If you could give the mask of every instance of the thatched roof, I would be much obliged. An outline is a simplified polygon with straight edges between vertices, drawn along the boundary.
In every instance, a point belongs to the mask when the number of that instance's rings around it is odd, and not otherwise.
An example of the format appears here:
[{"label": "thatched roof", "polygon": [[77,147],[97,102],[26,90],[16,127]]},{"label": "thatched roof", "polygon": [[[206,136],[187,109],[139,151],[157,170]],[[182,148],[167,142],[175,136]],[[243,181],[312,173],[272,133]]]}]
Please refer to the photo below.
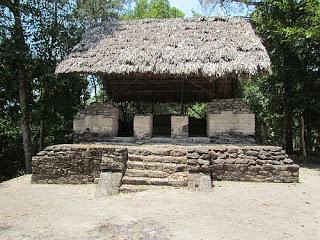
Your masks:
[{"label": "thatched roof", "polygon": [[72,51],[56,68],[56,73],[96,73],[104,75],[120,77],[124,75],[142,78],[149,76],[166,76],[199,78],[200,77],[212,79],[225,78],[231,75],[237,77],[249,76],[258,72],[263,73],[268,72],[270,68],[270,60],[266,51],[260,40],[255,34],[249,22],[240,18],[213,18],[172,19],[152,20],[140,20],[105,23],[99,24],[87,30],[80,43],[76,45]]}]

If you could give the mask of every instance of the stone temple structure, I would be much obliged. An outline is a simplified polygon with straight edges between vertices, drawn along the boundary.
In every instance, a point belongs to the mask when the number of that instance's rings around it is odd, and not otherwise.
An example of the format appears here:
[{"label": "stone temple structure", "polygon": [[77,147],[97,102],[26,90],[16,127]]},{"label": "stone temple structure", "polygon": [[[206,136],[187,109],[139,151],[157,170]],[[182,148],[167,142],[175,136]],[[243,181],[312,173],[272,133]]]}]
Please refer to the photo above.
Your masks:
[{"label": "stone temple structure", "polygon": [[[261,41],[256,35],[250,23],[240,18],[212,18],[145,20],[101,23],[87,30],[82,39],[56,68],[56,74],[94,74],[102,79],[105,91],[111,101],[106,103],[92,103],[74,119],[74,141],[81,144],[50,146],[33,158],[33,181],[55,183],[84,183],[98,181],[101,172],[109,172],[102,178],[111,182],[116,189],[132,190],[147,185],[187,186],[191,189],[210,189],[211,181],[218,180],[285,182],[298,182],[299,169],[280,147],[255,145],[255,116],[239,96],[239,82],[244,81],[256,74],[268,74],[270,67],[270,59]],[[183,105],[198,102],[206,103],[206,118],[196,119],[183,114],[177,115],[158,115],[151,112],[141,111],[134,114],[132,121],[124,123],[131,126],[123,137],[123,120],[118,105],[125,102],[129,102],[136,106],[142,103],[175,103]]]}]

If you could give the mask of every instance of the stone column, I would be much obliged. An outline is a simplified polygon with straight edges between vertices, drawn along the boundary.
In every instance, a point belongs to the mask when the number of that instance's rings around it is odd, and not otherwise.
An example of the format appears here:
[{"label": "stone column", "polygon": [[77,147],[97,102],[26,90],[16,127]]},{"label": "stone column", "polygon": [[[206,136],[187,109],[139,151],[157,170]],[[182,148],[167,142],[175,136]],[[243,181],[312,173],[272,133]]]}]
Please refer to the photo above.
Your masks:
[{"label": "stone column", "polygon": [[188,138],[188,130],[189,120],[188,116],[181,115],[177,116],[171,116],[171,137],[174,138]]},{"label": "stone column", "polygon": [[91,103],[88,107],[81,111],[79,115],[73,120],[74,142],[99,142],[104,140],[110,138],[117,136],[118,131],[119,109],[111,104],[113,103]]},{"label": "stone column", "polygon": [[253,136],[255,133],[255,116],[250,110],[248,106],[240,99],[215,99],[207,104],[207,133],[208,137],[214,137],[221,134],[237,133],[246,136]]},{"label": "stone column", "polygon": [[153,115],[135,115],[134,118],[134,136],[138,139],[149,139],[152,137],[153,129]]},{"label": "stone column", "polygon": [[215,114],[217,113],[211,114],[212,113],[207,114],[207,129],[208,135],[209,137],[214,136],[217,134],[220,134],[232,132],[239,133],[245,135],[252,135],[252,137],[255,133],[255,115],[251,113],[235,113],[231,111],[221,111],[221,113]]}]

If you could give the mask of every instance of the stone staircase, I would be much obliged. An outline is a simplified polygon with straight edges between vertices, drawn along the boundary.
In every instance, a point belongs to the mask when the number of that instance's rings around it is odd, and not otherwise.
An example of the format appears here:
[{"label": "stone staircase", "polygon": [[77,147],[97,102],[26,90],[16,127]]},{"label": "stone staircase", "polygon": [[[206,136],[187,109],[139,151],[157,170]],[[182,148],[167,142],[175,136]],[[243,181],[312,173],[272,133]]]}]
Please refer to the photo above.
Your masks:
[{"label": "stone staircase", "polygon": [[[188,188],[200,190],[209,189],[211,181],[227,180],[232,181],[241,181],[295,183],[299,181],[299,166],[292,161],[281,147],[272,146],[224,145],[215,144],[197,145],[180,145],[148,144],[141,145],[125,144],[67,144],[61,145],[49,146],[32,158],[32,183],[78,184],[94,182],[100,184],[98,195],[119,193],[119,186],[121,191],[134,191],[152,188],[171,187],[184,187],[188,185]],[[100,183],[99,176],[103,178]]]},{"label": "stone staircase", "polygon": [[146,148],[128,148],[128,154],[127,167],[123,178],[122,179],[121,191],[136,191],[165,186],[174,187],[182,187],[187,186],[187,160],[184,148],[178,148],[173,150],[160,146],[154,149]]}]

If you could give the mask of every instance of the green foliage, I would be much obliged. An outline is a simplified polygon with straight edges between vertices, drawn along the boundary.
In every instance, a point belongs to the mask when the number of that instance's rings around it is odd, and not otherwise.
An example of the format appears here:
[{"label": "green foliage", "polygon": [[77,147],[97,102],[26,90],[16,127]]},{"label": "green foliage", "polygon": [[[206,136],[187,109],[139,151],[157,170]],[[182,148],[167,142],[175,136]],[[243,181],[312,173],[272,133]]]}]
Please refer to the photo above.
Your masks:
[{"label": "green foliage", "polygon": [[[32,1],[22,1],[21,13],[28,46],[28,61],[24,63],[28,66],[28,73],[31,80],[28,84],[28,93],[29,111],[31,118],[31,130],[33,146],[33,152],[37,152],[40,147],[52,144],[71,142],[71,134],[73,117],[85,103],[88,96],[86,89],[87,83],[84,78],[73,76],[55,76],[54,72],[57,62],[61,60],[79,39],[84,30],[85,20],[75,19],[76,7],[72,1],[56,0],[50,3],[46,1],[34,0]],[[1,121],[0,134],[1,138],[0,169],[0,179],[12,178],[24,165],[24,161],[20,128],[20,109],[16,63],[18,58],[16,48],[16,44],[13,38],[13,22],[12,16],[1,4],[0,8],[1,14],[0,34],[2,41],[0,45],[0,72],[0,115]]]},{"label": "green foliage", "polygon": [[11,38],[7,37],[2,31],[1,35],[2,41],[0,45],[0,97],[0,182],[7,179],[15,176],[18,170],[24,169],[24,163],[22,141],[20,130],[20,109],[18,95],[19,97],[18,82],[15,76],[16,74],[16,54],[9,54],[15,52],[15,45]]},{"label": "green foliage", "polygon": [[129,1],[123,0],[79,0],[78,2],[77,0],[77,5],[76,12],[80,19],[83,19],[91,23],[95,23],[112,19],[117,19],[119,16],[124,7],[124,5]]},{"label": "green foliage", "polygon": [[18,95],[19,97],[18,87],[17,89],[18,82],[15,77],[16,72],[15,69],[15,54],[7,54],[14,51],[14,42],[3,34],[2,37],[3,41],[0,45],[0,73],[1,71],[0,78],[0,119],[8,119],[14,121],[18,121],[20,116],[18,110],[19,112]]},{"label": "green foliage", "polygon": [[250,108],[255,112],[256,116],[256,135],[257,141],[263,144],[272,145],[281,145],[282,131],[282,121],[283,115],[282,111],[283,107],[282,102],[277,100],[282,97],[283,93],[283,89],[277,78],[273,76],[274,77],[259,77],[250,81],[242,82],[241,86],[245,100],[249,104]]},{"label": "green foliage", "polygon": [[167,0],[137,0],[135,4],[134,9],[126,14],[124,14],[121,18],[126,20],[131,19],[157,18],[177,18],[184,17],[184,13],[180,10],[174,7],[171,7],[169,1]]},{"label": "green foliage", "polygon": [[204,103],[196,103],[188,106],[187,111],[187,115],[191,117],[198,118],[206,118],[206,104]]},{"label": "green foliage", "polygon": [[184,17],[185,14],[180,10],[178,8],[172,7],[171,6],[170,11],[169,17],[172,18],[180,18]]},{"label": "green foliage", "polygon": [[138,0],[136,3],[136,5],[133,11],[133,17],[138,18],[147,18],[149,13],[148,12],[149,4],[148,0]]},{"label": "green foliage", "polygon": [[[291,1],[275,0],[267,0],[259,4],[252,17],[256,25],[256,31],[264,40],[273,64],[272,75],[266,78],[261,78],[244,85],[244,92],[252,106],[257,110],[257,115],[258,128],[263,142],[277,143],[281,142],[282,133],[290,128],[294,130],[294,139],[299,139],[299,124],[300,115],[303,115],[308,129],[306,134],[310,150],[316,142],[316,137],[315,132],[319,131],[320,121],[320,91],[319,84],[320,74],[319,70],[320,63],[319,59],[320,53],[320,2],[317,0]],[[287,126],[280,123],[288,116],[292,118],[293,126]]]},{"label": "green foliage", "polygon": [[0,182],[5,180],[16,176],[18,172],[24,169],[23,159],[22,157],[23,155],[22,140],[20,132],[20,126],[12,121],[0,119]]},{"label": "green foliage", "polygon": [[149,16],[153,18],[169,18],[170,16],[170,5],[168,0],[152,0],[150,1],[149,10]]}]

